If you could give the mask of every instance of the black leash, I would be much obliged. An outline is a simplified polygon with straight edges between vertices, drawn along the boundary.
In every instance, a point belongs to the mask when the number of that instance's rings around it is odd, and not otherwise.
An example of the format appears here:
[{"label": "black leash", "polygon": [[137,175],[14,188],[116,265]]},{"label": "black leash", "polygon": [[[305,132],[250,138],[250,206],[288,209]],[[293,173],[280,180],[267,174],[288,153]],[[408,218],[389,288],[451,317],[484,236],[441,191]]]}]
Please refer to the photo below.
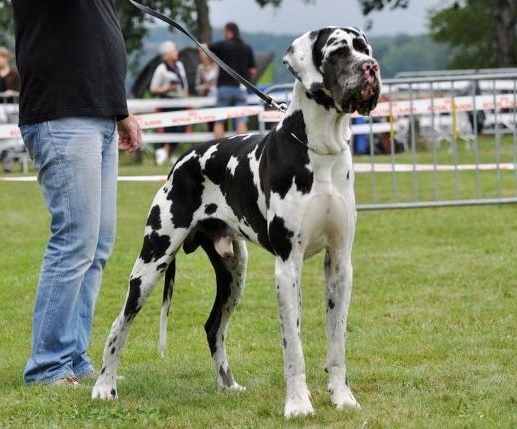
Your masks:
[{"label": "black leash", "polygon": [[276,109],[282,112],[285,112],[287,107],[284,103],[280,104],[276,102],[269,96],[257,88],[225,63],[215,54],[205,47],[186,29],[174,20],[156,11],[133,0],[129,0],[129,2],[142,11],[174,27],[179,30],[188,37],[209,57],[222,69],[232,77],[252,91],[263,100],[264,100],[267,105]]}]

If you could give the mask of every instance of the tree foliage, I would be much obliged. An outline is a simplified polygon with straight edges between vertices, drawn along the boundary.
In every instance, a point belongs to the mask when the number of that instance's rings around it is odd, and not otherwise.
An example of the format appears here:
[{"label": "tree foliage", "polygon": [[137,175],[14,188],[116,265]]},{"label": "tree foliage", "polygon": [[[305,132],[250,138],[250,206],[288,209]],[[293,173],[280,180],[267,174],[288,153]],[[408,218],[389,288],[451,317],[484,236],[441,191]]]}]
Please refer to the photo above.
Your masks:
[{"label": "tree foliage", "polygon": [[452,47],[451,57],[448,67],[452,69],[479,68],[490,68],[498,66],[497,51],[494,47],[497,41],[496,36],[496,21],[492,12],[493,4],[488,4],[483,0],[468,0],[468,7],[462,7],[458,5],[438,11],[432,15],[430,22],[431,37],[437,42],[446,44]]},{"label": "tree foliage", "polygon": [[406,8],[409,4],[409,0],[358,0],[361,7],[362,11],[365,16],[374,11],[380,11],[384,9],[384,7],[391,9],[400,8]]},{"label": "tree foliage", "polygon": [[[517,53],[515,27],[517,20],[517,0],[446,0],[437,9],[429,11],[431,38],[449,47],[452,53],[448,68],[476,68],[517,66]],[[211,42],[212,31],[209,15],[210,0],[140,0],[145,4],[183,23],[203,42]],[[134,7],[126,0],[116,0],[122,27],[126,40],[128,52],[134,64],[138,64],[144,38],[155,23],[152,19]],[[10,0],[0,0],[0,44],[14,49],[12,12]],[[357,0],[365,16],[385,9],[408,8],[412,0]],[[269,6],[280,7],[283,0],[253,0],[261,7]],[[303,4],[316,3],[319,0],[302,0]]]},{"label": "tree foliage", "polygon": [[[433,40],[448,45],[452,50],[451,59],[447,68],[480,68],[513,67],[517,66],[517,39],[516,35],[517,13],[517,0],[449,0],[441,3],[439,7],[430,11],[430,29]],[[407,8],[410,4],[410,0],[358,0],[365,16],[373,12],[382,10],[386,7],[391,9],[400,8]]]},{"label": "tree foliage", "polygon": [[[209,0],[141,0],[142,3],[186,25],[195,36],[202,42],[207,43],[211,41],[212,30],[209,17]],[[152,18],[131,5],[127,0],[116,0],[121,26],[125,37],[127,49],[133,65],[138,64],[144,38],[155,23]],[[0,0],[0,43],[13,51],[14,45],[12,9],[10,0]],[[282,0],[255,0],[258,5],[262,7],[268,6],[277,7],[281,5]],[[301,0],[305,3],[311,3],[315,0]]]}]

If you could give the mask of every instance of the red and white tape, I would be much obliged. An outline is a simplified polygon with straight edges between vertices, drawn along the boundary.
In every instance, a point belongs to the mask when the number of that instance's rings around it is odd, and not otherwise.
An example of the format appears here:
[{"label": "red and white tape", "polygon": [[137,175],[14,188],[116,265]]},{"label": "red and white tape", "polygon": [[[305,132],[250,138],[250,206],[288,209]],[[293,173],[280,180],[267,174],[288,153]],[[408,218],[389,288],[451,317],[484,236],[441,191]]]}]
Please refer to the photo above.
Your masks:
[{"label": "red and white tape", "polygon": [[[384,102],[378,104],[376,108],[369,114],[373,117],[383,117],[396,118],[401,116],[452,113],[463,111],[513,109],[517,107],[517,94],[500,94],[495,96],[489,95],[475,96],[445,97]],[[258,115],[261,122],[277,122],[283,119],[284,113],[272,110],[265,111],[261,104],[241,107],[203,108],[182,110],[170,112],[150,113],[135,115],[143,129],[148,129],[182,125],[188,125],[235,118],[243,116],[251,116]],[[19,129],[15,124],[0,125],[0,139],[12,139],[21,137]],[[356,113],[354,117],[361,116]]]}]

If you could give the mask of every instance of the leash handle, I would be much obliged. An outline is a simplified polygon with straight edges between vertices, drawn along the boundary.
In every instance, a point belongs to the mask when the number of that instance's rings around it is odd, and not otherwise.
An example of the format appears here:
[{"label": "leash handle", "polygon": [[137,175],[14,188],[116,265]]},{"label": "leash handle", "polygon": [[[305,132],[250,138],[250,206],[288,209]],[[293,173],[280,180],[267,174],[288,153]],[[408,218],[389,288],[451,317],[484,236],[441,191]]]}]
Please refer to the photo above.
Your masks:
[{"label": "leash handle", "polygon": [[143,12],[148,14],[174,27],[179,30],[188,37],[210,58],[221,68],[233,78],[254,92],[258,96],[265,101],[267,105],[283,112],[287,111],[287,106],[283,103],[280,104],[276,102],[269,96],[257,88],[225,63],[214,53],[204,46],[185,28],[176,21],[152,9],[133,0],[129,0],[130,3]]}]

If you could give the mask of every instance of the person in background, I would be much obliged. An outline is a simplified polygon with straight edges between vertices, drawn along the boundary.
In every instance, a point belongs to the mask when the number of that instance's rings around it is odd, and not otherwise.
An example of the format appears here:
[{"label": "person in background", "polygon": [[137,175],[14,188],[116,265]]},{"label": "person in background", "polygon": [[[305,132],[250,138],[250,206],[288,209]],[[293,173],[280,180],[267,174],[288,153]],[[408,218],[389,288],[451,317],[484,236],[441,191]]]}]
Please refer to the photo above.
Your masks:
[{"label": "person in background", "polygon": [[[2,46],[0,49],[0,123],[8,123],[17,121],[16,113],[12,112],[8,113],[7,109],[3,109],[2,103],[16,103],[20,87],[20,81],[18,72],[12,67],[10,62],[11,58],[11,54],[9,50]],[[0,153],[0,159],[3,171],[7,173],[12,171],[13,163],[13,159],[12,155],[14,151],[14,147],[18,147],[17,140],[4,140],[4,144]]]},{"label": "person in background", "polygon": [[[188,83],[185,70],[183,63],[179,59],[179,53],[174,43],[170,41],[165,41],[160,46],[159,51],[163,61],[156,68],[151,79],[150,88],[150,92],[161,97],[170,99],[177,98],[188,97],[189,93],[188,88]],[[168,160],[173,164],[177,158],[173,153],[177,143],[165,143],[161,149],[156,150],[156,163],[161,166]],[[180,133],[185,131],[185,126],[165,127],[164,132],[169,133]],[[177,108],[166,108],[161,111],[167,111],[182,110]]]},{"label": "person in background", "polygon": [[[198,54],[200,62],[196,68],[195,85],[196,92],[199,96],[216,97],[217,91],[217,81],[219,72],[219,68],[217,64],[200,49],[198,49]],[[203,125],[204,129],[213,132],[214,122],[209,122]]]},{"label": "person in background", "polygon": [[217,92],[217,83],[219,71],[217,64],[200,49],[198,49],[198,53],[200,62],[196,68],[195,85],[196,93],[200,96],[216,97]]},{"label": "person in background", "polygon": [[[251,47],[242,40],[238,26],[232,22],[228,22],[224,28],[224,39],[210,44],[207,47],[218,56],[225,63],[239,74],[249,81],[251,81],[255,78],[257,71],[253,51]],[[247,104],[247,95],[246,88],[241,85],[224,70],[220,70],[217,83],[217,98],[216,107],[237,106],[243,106]],[[247,117],[236,118],[236,133],[245,133],[248,131],[247,122]],[[214,137],[219,138],[223,137],[225,133],[225,121],[217,121],[214,126]]]},{"label": "person in background", "polygon": [[50,217],[50,233],[39,276],[33,318],[31,350],[23,375],[25,384],[78,386],[81,379],[96,378],[98,374],[95,370],[87,351],[90,339],[94,310],[105,266],[113,248],[116,230],[118,150],[136,151],[141,144],[141,130],[136,118],[128,114],[125,85],[126,71],[126,53],[124,39],[118,19],[114,0],[75,0],[71,2],[35,2],[31,0],[12,0],[17,66],[20,76],[19,125],[24,143],[37,169],[37,177]]},{"label": "person in background", "polygon": [[15,101],[13,97],[18,95],[20,87],[20,81],[18,72],[12,68],[10,63],[11,55],[10,51],[4,47],[0,47],[0,95],[5,98],[3,101],[11,102]]}]

